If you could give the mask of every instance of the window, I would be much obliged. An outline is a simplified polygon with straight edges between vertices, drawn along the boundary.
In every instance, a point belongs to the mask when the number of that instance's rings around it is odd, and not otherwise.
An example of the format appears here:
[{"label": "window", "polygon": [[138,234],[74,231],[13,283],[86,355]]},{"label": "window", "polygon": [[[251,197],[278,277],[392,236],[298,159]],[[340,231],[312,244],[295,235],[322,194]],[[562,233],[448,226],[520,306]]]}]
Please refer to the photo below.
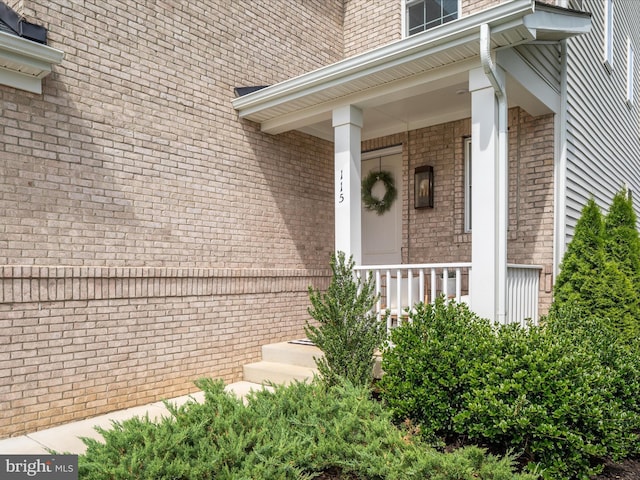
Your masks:
[{"label": "window", "polygon": [[464,196],[465,206],[464,229],[465,232],[470,232],[472,228],[472,174],[471,137],[464,138],[464,173],[465,191]]},{"label": "window", "polygon": [[629,37],[627,37],[627,91],[626,100],[629,107],[633,106],[634,94],[634,51],[633,46]]},{"label": "window", "polygon": [[604,59],[605,65],[609,71],[612,71],[613,67],[613,0],[605,0],[604,31]]},{"label": "window", "polygon": [[454,20],[458,18],[459,0],[406,0],[406,31],[408,36],[416,34]]}]

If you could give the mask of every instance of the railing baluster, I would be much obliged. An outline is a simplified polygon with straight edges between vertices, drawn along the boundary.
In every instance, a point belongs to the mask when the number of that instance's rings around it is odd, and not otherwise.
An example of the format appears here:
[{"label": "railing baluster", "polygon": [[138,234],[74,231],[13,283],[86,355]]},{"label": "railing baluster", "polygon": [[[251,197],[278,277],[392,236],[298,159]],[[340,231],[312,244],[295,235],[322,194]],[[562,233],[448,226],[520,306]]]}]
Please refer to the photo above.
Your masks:
[{"label": "railing baluster", "polygon": [[397,294],[396,297],[397,321],[397,325],[400,326],[401,324],[401,317],[403,309],[402,298],[402,272],[399,268],[396,272],[396,290]]},{"label": "railing baluster", "polygon": [[437,295],[437,273],[435,268],[431,268],[431,297],[430,302],[433,303],[435,302]]},{"label": "railing baluster", "polygon": [[379,269],[375,269],[375,293],[377,298],[376,305],[377,318],[379,322],[382,316],[381,307],[382,302],[381,297],[381,275]]},{"label": "railing baluster", "polygon": [[518,323],[523,326],[526,326],[526,320],[530,319],[535,325],[538,320],[538,298],[539,278],[541,267],[524,265],[508,265],[507,288],[508,321],[512,323]]},{"label": "railing baluster", "polygon": [[[387,268],[386,273],[386,287],[385,292],[387,309],[391,310],[391,270]],[[387,318],[387,322],[388,332],[393,326],[393,321],[391,313]]]},{"label": "railing baluster", "polygon": [[448,300],[448,293],[449,295],[448,288],[448,270],[447,268],[443,268],[442,275],[442,292],[446,300],[447,298]]},{"label": "railing baluster", "polygon": [[410,312],[414,304],[414,299],[413,276],[413,269],[409,268],[407,271],[407,306]]}]

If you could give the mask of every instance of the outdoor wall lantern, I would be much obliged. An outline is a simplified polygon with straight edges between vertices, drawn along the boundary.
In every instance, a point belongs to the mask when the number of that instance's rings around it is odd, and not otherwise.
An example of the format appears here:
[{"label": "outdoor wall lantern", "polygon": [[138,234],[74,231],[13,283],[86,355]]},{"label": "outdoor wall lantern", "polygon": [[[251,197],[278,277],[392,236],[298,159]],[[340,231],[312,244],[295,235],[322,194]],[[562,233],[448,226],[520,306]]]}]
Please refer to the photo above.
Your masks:
[{"label": "outdoor wall lantern", "polygon": [[434,172],[432,166],[424,165],[426,166],[415,167],[414,186],[415,190],[414,205],[416,209],[429,208],[434,208],[434,196],[433,192],[434,184]]}]

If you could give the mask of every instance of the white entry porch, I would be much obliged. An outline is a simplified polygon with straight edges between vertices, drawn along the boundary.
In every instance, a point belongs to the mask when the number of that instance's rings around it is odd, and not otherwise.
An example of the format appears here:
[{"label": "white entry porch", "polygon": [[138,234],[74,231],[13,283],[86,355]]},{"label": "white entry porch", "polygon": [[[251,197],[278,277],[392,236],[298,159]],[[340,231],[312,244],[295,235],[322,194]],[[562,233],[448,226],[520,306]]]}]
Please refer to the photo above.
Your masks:
[{"label": "white entry porch", "polygon": [[[451,22],[442,26],[288,80],[235,100],[234,105],[242,117],[260,123],[262,131],[273,134],[296,130],[334,142],[335,250],[351,255],[361,272],[373,271],[385,305],[392,305],[394,298],[398,314],[416,300],[432,299],[440,293],[470,302],[470,308],[480,316],[503,323],[537,319],[537,289],[541,268],[536,265],[513,265],[508,263],[509,235],[509,108],[519,108],[533,117],[554,115],[558,126],[562,113],[562,59],[558,53],[558,41],[589,31],[589,15],[528,0],[515,0]],[[374,266],[363,266],[361,185],[363,141],[396,135],[462,119],[470,119],[470,128],[473,188],[466,191],[473,205],[473,232],[460,228],[455,235],[470,235],[470,252],[461,258],[470,258],[470,262]],[[552,201],[550,209],[534,204],[530,208],[540,208],[528,231],[544,231],[544,247],[548,253],[544,268],[553,271],[562,252],[563,239],[555,235],[559,204]],[[547,135],[543,141],[557,161],[563,150],[556,135]],[[543,181],[552,186],[551,196],[559,197],[560,182],[553,183],[552,172],[545,171]],[[532,170],[530,178],[543,178],[533,163],[533,148],[529,158]],[[410,230],[409,212],[411,205],[407,202],[402,227]],[[408,187],[409,163],[403,164],[403,180]],[[437,227],[420,230],[419,235],[430,235]],[[408,264],[423,259],[402,256]],[[531,241],[521,247],[523,251],[538,243]],[[458,258],[451,253],[444,261]],[[450,223],[454,212],[448,210]]]}]

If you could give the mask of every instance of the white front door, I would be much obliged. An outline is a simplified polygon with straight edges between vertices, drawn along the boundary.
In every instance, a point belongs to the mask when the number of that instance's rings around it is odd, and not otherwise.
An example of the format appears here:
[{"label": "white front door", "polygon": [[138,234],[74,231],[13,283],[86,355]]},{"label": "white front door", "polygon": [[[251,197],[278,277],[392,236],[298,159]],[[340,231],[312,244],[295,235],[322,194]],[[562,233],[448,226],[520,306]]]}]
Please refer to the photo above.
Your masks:
[{"label": "white front door", "polygon": [[[362,154],[362,179],[366,178],[371,171],[385,171],[390,172],[394,180],[394,185],[397,191],[397,196],[390,209],[381,215],[374,211],[367,210],[363,204],[362,217],[362,264],[367,265],[385,265],[401,263],[402,203],[403,196],[402,185],[402,153],[392,153],[381,151],[379,155],[373,157],[371,153]],[[382,198],[386,192],[384,184],[379,181],[374,186],[372,190],[373,197]]]}]

